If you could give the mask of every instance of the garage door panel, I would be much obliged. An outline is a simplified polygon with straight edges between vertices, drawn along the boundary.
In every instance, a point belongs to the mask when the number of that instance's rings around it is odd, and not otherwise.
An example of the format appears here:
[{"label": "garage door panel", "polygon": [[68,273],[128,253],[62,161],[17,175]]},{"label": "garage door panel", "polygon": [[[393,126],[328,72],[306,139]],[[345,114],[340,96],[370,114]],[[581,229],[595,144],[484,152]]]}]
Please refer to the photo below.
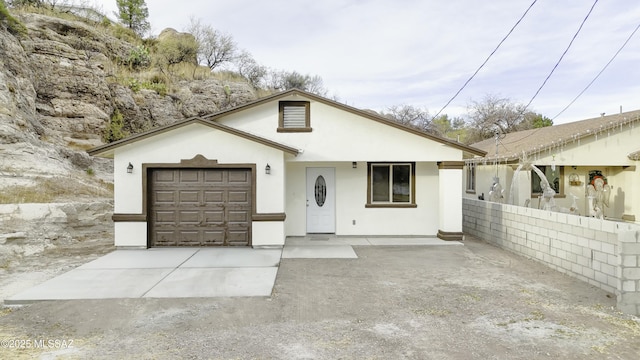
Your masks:
[{"label": "garage door panel", "polygon": [[159,230],[154,233],[156,240],[156,245],[161,246],[175,246],[177,245],[176,238],[177,240],[176,231],[172,230]]},{"label": "garage door panel", "polygon": [[244,223],[246,224],[250,219],[250,217],[249,212],[245,211],[229,211],[229,215],[228,220],[229,223]]},{"label": "garage door panel", "polygon": [[203,199],[205,203],[220,203],[224,202],[225,198],[225,193],[224,191],[216,190],[204,190]]},{"label": "garage door panel", "polygon": [[242,246],[246,245],[249,240],[249,232],[245,230],[232,230],[228,232],[228,242],[230,245],[237,246]]},{"label": "garage door panel", "polygon": [[177,225],[181,227],[185,226],[194,225],[199,225],[200,223],[200,213],[199,211],[195,211],[179,210],[179,219],[178,217],[179,222]]},{"label": "garage door panel", "polygon": [[177,176],[176,178],[177,171],[158,171],[153,173],[153,181],[157,184],[164,184],[168,183],[173,184],[177,183]]},{"label": "garage door panel", "polygon": [[179,193],[179,203],[180,205],[185,204],[199,204],[200,202],[199,198],[201,192],[197,190],[180,190]]},{"label": "garage door panel", "polygon": [[228,172],[229,183],[232,184],[238,184],[236,183],[249,184],[250,182],[250,173],[246,171],[242,170],[232,170]]},{"label": "garage door panel", "polygon": [[182,246],[197,246],[201,244],[201,240],[200,231],[192,230],[179,230],[177,238],[177,242]]},{"label": "garage door panel", "polygon": [[250,245],[252,204],[251,170],[245,169],[153,169],[149,185],[151,194],[149,207],[150,219],[150,246],[187,246]]},{"label": "garage door panel", "polygon": [[177,221],[176,211],[157,211],[153,214],[156,215],[153,217],[158,225],[167,224],[175,224]]},{"label": "garage door panel", "polygon": [[183,170],[178,170],[179,172],[179,180],[181,184],[198,183],[200,182],[201,178],[201,171],[196,169],[190,170],[192,169],[181,169]]},{"label": "garage door panel", "polygon": [[155,200],[156,204],[160,204],[169,205],[175,204],[176,196],[176,195],[175,191],[165,190],[158,190],[160,191],[156,191],[155,196],[156,194]]},{"label": "garage door panel", "polygon": [[215,170],[211,171],[204,171],[203,182],[209,185],[212,184],[220,184],[224,182],[224,171],[220,170],[216,171]]},{"label": "garage door panel", "polygon": [[225,235],[225,231],[222,229],[218,230],[212,229],[208,229],[203,232],[203,243],[207,245],[224,245]]},{"label": "garage door panel", "polygon": [[204,211],[204,223],[207,224],[220,224],[224,223],[224,211],[220,211],[206,210],[208,211]]},{"label": "garage door panel", "polygon": [[240,191],[234,190],[236,191],[229,191],[228,196],[228,202],[231,203],[240,203],[247,204],[249,201],[250,194],[246,191]]}]

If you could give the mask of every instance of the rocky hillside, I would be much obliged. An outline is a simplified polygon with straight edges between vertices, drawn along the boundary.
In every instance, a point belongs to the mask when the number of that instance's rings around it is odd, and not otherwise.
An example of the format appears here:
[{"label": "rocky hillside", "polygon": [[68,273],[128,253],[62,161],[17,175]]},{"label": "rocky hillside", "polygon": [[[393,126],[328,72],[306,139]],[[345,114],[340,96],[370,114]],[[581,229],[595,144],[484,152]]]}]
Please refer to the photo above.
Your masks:
[{"label": "rocky hillside", "polygon": [[[85,153],[86,149],[102,144],[105,131],[114,115],[121,114],[124,119],[126,133],[131,133],[194,116],[212,113],[226,107],[240,104],[256,98],[254,90],[245,82],[226,82],[210,78],[198,80],[173,80],[170,93],[159,93],[153,90],[141,89],[123,83],[118,60],[127,58],[136,45],[114,36],[108,26],[79,21],[73,21],[39,14],[28,13],[15,15],[26,27],[28,33],[16,36],[0,27],[0,136],[0,151],[2,155],[0,188],[17,184],[27,184],[35,178],[51,176],[71,176],[90,183],[77,174],[89,172],[97,178],[109,181],[109,162],[90,158]],[[124,81],[137,81],[132,77]]]},{"label": "rocky hillside", "polygon": [[[27,30],[22,32],[10,31],[0,21],[0,204],[33,203],[101,202],[110,204],[112,200],[112,165],[110,160],[89,157],[85,150],[102,144],[113,119],[122,122],[118,131],[124,134],[130,134],[190,117],[211,113],[255,99],[255,90],[245,82],[237,82],[204,76],[196,80],[164,73],[162,91],[136,86],[140,75],[123,63],[139,45],[118,34],[118,27],[107,22],[97,23],[88,20],[64,18],[32,13],[11,14],[24,25]],[[41,239],[40,235],[30,233],[18,225],[25,222],[10,222],[10,214],[5,213],[1,219],[0,234],[18,234],[30,241]],[[105,222],[104,210],[98,206],[96,221]],[[10,236],[0,236],[0,244],[9,240]],[[176,35],[176,31],[167,31],[168,36]]]}]

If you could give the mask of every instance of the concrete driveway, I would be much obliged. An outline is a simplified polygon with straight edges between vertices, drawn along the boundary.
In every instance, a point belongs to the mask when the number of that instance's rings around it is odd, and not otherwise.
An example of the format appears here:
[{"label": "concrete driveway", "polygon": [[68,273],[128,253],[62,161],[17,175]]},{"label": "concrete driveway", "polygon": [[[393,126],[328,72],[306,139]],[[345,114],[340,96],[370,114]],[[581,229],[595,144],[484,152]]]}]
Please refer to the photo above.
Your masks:
[{"label": "concrete driveway", "polygon": [[434,238],[390,238],[340,237],[324,235],[318,236],[288,238],[283,249],[219,248],[155,248],[143,250],[117,250],[34,287],[21,292],[5,300],[5,304],[21,304],[51,300],[107,299],[128,298],[192,298],[215,297],[265,297],[271,295],[281,259],[354,259],[358,257],[351,246],[420,245],[461,245],[461,242],[447,242]]},{"label": "concrete driveway", "polygon": [[270,296],[273,287],[282,251],[278,249],[224,248],[175,248],[157,249],[142,250],[117,250],[32,288],[17,294],[5,300],[5,304],[16,304],[47,300],[132,298],[154,297],[158,298],[205,297],[249,296]]},{"label": "concrete driveway", "polygon": [[[561,359],[566,360],[637,359],[640,352],[640,320],[615,310],[615,296],[534,262],[468,237],[463,246],[352,246],[358,258],[345,259],[327,258],[283,258],[280,262],[275,285],[270,297],[128,298],[100,300],[42,301],[26,306],[9,306],[0,311],[0,339],[46,339],[73,342],[68,348],[33,348],[0,347],[0,359],[55,358],[102,359],[337,359],[435,359],[440,360],[485,359]],[[53,266],[62,254],[40,258]],[[324,246],[337,241],[325,240]]]}]

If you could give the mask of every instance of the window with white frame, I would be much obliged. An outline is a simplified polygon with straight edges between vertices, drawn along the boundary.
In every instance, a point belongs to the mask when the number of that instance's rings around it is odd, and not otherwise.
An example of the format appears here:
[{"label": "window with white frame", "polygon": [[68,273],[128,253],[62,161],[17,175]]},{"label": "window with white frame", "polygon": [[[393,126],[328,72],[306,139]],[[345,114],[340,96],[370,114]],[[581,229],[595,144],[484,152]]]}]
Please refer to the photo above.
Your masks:
[{"label": "window with white frame", "polygon": [[367,207],[398,207],[415,206],[415,163],[368,163],[368,188]]}]

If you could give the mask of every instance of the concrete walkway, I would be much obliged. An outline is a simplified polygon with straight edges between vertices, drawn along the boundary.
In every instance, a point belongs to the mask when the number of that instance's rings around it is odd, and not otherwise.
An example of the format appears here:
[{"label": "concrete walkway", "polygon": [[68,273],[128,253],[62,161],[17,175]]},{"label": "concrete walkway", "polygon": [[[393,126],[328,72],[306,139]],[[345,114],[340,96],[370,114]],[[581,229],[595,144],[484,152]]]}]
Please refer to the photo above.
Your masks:
[{"label": "concrete walkway", "polygon": [[278,267],[281,259],[306,258],[323,258],[358,259],[352,246],[443,245],[463,245],[459,242],[447,242],[433,238],[380,238],[344,237],[314,235],[308,237],[288,238],[283,249],[223,248],[155,248],[144,250],[117,250],[104,256],[11,297],[5,300],[5,304],[21,304],[51,300],[133,298],[169,298],[270,296],[275,283]]}]

